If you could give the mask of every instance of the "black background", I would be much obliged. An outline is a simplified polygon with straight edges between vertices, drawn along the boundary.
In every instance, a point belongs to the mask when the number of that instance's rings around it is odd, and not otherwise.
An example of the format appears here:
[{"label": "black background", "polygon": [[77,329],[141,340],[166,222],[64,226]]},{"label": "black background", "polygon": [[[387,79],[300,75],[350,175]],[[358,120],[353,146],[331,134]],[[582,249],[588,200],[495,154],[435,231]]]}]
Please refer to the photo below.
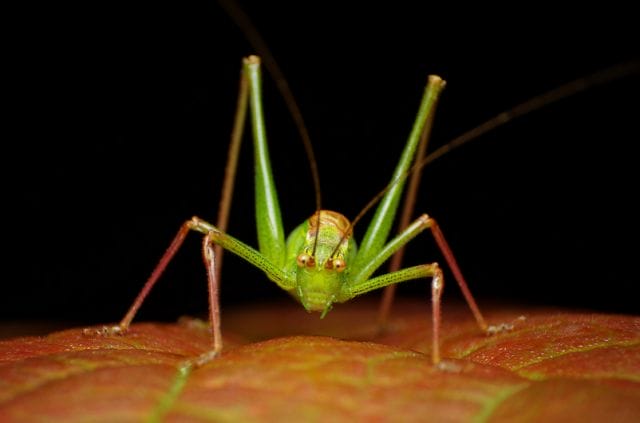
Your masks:
[{"label": "black background", "polygon": [[[50,5],[18,12],[16,29],[9,39],[11,55],[5,66],[13,72],[5,81],[11,92],[9,121],[5,154],[5,246],[0,314],[4,320],[33,319],[113,322],[122,316],[182,222],[193,215],[215,221],[242,56],[253,52],[241,33],[215,2],[201,5],[105,4]],[[428,73],[437,73],[448,81],[436,117],[431,150],[514,105],[571,80],[639,56],[630,12],[623,10],[471,9],[399,3],[361,6],[339,2],[242,2],[279,62],[305,115],[318,158],[324,206],[352,217],[387,182],[412,123]],[[581,307],[612,312],[640,313],[637,297],[637,163],[639,78],[636,74],[562,101],[512,122],[426,167],[417,210],[437,217],[474,291],[484,301]],[[287,233],[313,212],[314,198],[305,155],[293,124],[270,78],[265,75],[265,105],[273,167]],[[169,320],[206,311],[206,282],[199,252],[200,236],[192,235],[141,311],[140,320]],[[286,299],[286,295],[248,264],[226,255],[222,308],[232,303]],[[251,144],[245,141],[229,233],[255,246]],[[443,260],[426,234],[413,244],[408,262]],[[415,281],[400,288],[402,294],[427,297],[427,283]],[[444,301],[453,301],[459,294],[450,277]],[[355,230],[361,237],[365,224]]]}]

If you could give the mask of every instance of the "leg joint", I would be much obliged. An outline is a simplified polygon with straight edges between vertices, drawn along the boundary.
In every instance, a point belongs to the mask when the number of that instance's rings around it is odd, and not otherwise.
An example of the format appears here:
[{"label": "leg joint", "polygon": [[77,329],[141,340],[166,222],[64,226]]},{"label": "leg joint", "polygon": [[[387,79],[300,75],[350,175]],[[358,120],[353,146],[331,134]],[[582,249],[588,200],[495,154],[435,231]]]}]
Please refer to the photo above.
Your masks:
[{"label": "leg joint", "polygon": [[425,213],[421,215],[417,218],[418,222],[419,220],[420,226],[427,228],[435,226],[437,226],[436,220],[427,214]]},{"label": "leg joint", "polygon": [[189,229],[197,231],[206,235],[212,234],[215,238],[215,234],[220,232],[211,224],[196,216],[193,216],[190,220],[186,221],[184,225],[186,225]]}]

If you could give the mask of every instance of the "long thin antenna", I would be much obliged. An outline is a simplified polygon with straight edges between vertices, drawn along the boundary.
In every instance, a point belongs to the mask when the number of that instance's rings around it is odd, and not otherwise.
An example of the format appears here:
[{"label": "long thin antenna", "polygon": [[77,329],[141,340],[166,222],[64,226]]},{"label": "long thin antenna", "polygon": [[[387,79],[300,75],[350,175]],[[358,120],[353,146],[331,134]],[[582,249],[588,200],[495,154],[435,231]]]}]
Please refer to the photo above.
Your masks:
[{"label": "long thin antenna", "polygon": [[356,224],[385,194],[391,187],[407,178],[411,174],[438,159],[457,148],[519,117],[537,110],[566,98],[577,94],[587,89],[635,74],[640,72],[640,61],[633,61],[616,65],[575,80],[537,96],[495,116],[482,124],[466,132],[432,152],[422,160],[417,162],[401,176],[391,182],[371,199],[352,221],[350,231]]},{"label": "long thin antenna", "polygon": [[579,93],[587,89],[635,74],[640,72],[640,61],[634,61],[616,65],[572,81],[533,98],[497,115],[480,125],[468,131],[432,152],[422,161],[414,165],[407,173],[413,172],[416,168],[421,168],[459,147],[517,118]]}]

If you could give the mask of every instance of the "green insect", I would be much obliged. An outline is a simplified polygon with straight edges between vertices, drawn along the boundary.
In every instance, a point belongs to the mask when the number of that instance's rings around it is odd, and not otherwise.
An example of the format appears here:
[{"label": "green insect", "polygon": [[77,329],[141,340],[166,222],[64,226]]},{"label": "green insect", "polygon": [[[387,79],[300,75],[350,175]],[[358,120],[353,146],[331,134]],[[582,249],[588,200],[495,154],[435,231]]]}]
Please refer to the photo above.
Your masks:
[{"label": "green insect", "polygon": [[[198,358],[194,363],[202,364],[216,357],[223,348],[220,326],[219,291],[219,272],[222,249],[230,251],[264,272],[269,279],[296,299],[308,312],[319,312],[323,318],[336,303],[343,303],[373,290],[392,287],[401,282],[430,277],[432,300],[432,360],[435,365],[441,361],[439,348],[441,295],[444,283],[442,271],[437,263],[429,263],[401,269],[397,261],[390,272],[374,276],[375,272],[414,238],[425,230],[431,232],[467,302],[481,331],[487,333],[508,329],[510,325],[489,326],[479,310],[448,244],[434,219],[424,214],[408,224],[401,223],[401,232],[389,240],[389,236],[408,176],[417,179],[421,168],[434,158],[520,115],[582,90],[589,85],[618,77],[629,70],[614,70],[602,75],[594,75],[588,80],[579,80],[525,103],[469,132],[425,159],[424,153],[438,99],[446,82],[433,74],[429,77],[413,126],[399,161],[387,187],[351,222],[339,212],[321,209],[316,166],[308,139],[302,130],[316,186],[316,211],[285,239],[278,198],[272,175],[263,113],[261,63],[258,56],[248,56],[243,62],[238,104],[219,219],[215,226],[196,216],[184,223],[125,316],[117,326],[103,328],[102,334],[118,334],[126,332],[139,308],[189,233],[195,230],[203,235],[203,257],[207,272],[213,345],[211,351]],[[258,250],[226,233],[227,220],[239,146],[249,109],[254,144],[255,164],[255,201]],[[378,207],[361,242],[357,244],[352,235],[354,226],[366,211],[379,201]],[[275,79],[283,80],[268,51],[261,50],[266,60],[271,61]],[[382,316],[387,313],[392,296],[389,292],[382,308]],[[287,91],[285,97],[293,106],[294,119],[298,117],[297,107]],[[411,203],[417,194],[410,183],[408,198]],[[406,212],[403,221],[408,221]]]},{"label": "green insect", "polygon": [[[299,226],[285,239],[278,198],[272,175],[262,106],[261,65],[258,56],[248,56],[243,62],[239,103],[240,116],[235,127],[241,127],[244,120],[244,109],[249,105],[253,133],[255,156],[255,199],[259,250],[255,249],[200,218],[194,217],[184,223],[132,306],[118,326],[108,329],[112,334],[125,332],[145,298],[191,230],[204,234],[203,254],[208,276],[210,299],[210,318],[213,331],[213,349],[203,360],[207,360],[218,354],[222,348],[218,299],[219,275],[216,260],[220,253],[214,247],[219,246],[241,257],[264,272],[268,278],[300,302],[308,312],[320,312],[323,318],[335,303],[343,303],[368,292],[405,281],[431,277],[433,312],[433,363],[439,363],[440,298],[444,283],[441,269],[437,263],[418,265],[373,277],[373,273],[395,253],[420,233],[428,229],[432,232],[468,302],[481,330],[485,331],[489,329],[470,292],[451,251],[435,220],[425,214],[421,216],[395,237],[387,241],[410,168],[423,135],[433,114],[445,82],[439,76],[430,76],[410,135],[399,162],[362,241],[358,247],[352,235],[353,224],[339,212],[319,209]],[[234,178],[235,168],[229,177]]]}]

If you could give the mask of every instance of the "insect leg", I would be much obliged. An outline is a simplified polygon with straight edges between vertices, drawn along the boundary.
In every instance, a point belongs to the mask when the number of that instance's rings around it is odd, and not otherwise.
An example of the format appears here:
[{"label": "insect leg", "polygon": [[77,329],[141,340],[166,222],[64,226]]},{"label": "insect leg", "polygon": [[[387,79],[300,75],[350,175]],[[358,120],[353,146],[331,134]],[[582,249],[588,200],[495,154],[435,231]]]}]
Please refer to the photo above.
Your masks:
[{"label": "insect leg", "polygon": [[169,263],[182,245],[189,231],[193,229],[193,224],[191,220],[184,223],[163,255],[150,276],[130,307],[125,316],[117,326],[113,328],[113,333],[123,332],[127,331],[135,315],[143,303],[149,293],[166,268]]},{"label": "insect leg", "polygon": [[442,271],[437,263],[432,263],[407,268],[381,275],[358,284],[351,288],[352,295],[356,296],[380,288],[394,285],[401,282],[427,277],[431,277],[432,317],[433,330],[432,335],[432,360],[435,365],[441,361],[439,345],[441,318],[441,298],[444,285],[444,280]]},{"label": "insect leg", "polygon": [[442,272],[436,263],[403,269],[385,274],[369,279],[369,278],[389,257],[402,248],[412,239],[426,229],[430,229],[456,280],[471,310],[478,325],[484,333],[489,333],[493,331],[493,327],[488,326],[477,305],[471,293],[454,256],[443,234],[435,220],[424,213],[397,236],[387,243],[378,254],[369,261],[365,266],[354,269],[353,283],[348,287],[349,292],[346,296],[354,297],[373,290],[393,285],[399,282],[425,277],[432,276],[432,308],[434,333],[433,338],[434,364],[440,360],[438,347],[440,320],[440,300],[443,287]]},{"label": "insect leg", "polygon": [[458,265],[454,255],[437,223],[433,218],[424,215],[426,218],[425,227],[430,228],[435,240],[455,278],[470,308],[479,327],[485,332],[488,330],[488,326],[478,307],[472,294]]},{"label": "insect leg", "polygon": [[223,344],[221,333],[220,311],[219,302],[219,281],[216,263],[216,248],[211,238],[211,234],[207,234],[203,240],[203,258],[207,272],[209,300],[209,315],[213,340],[213,350],[206,356],[212,359],[222,350]]}]

